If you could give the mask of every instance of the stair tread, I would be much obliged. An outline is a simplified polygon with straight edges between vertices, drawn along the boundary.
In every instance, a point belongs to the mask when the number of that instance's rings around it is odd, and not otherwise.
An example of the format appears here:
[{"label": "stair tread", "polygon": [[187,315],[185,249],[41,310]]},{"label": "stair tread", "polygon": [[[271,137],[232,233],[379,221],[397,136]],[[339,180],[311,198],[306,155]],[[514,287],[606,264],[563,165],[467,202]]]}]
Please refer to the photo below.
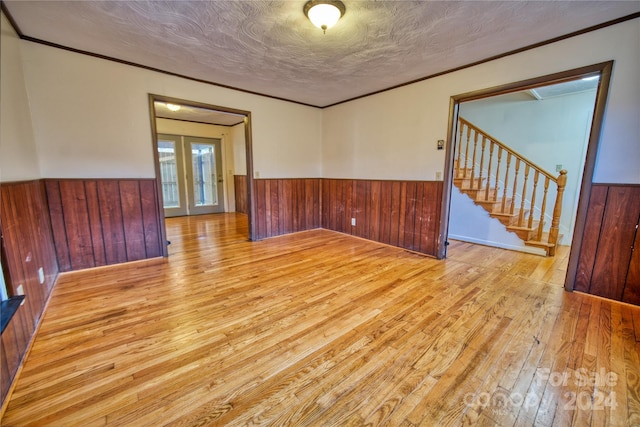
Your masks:
[{"label": "stair tread", "polygon": [[518,213],[511,213],[513,214],[506,212],[507,213],[497,212],[489,212],[490,215],[498,216],[511,217],[513,218],[514,217],[518,216]]},{"label": "stair tread", "polygon": [[507,225],[507,229],[511,230],[515,230],[532,231],[537,230],[537,226],[529,227],[528,227],[510,226],[512,225],[508,226]]},{"label": "stair tread", "polygon": [[525,244],[529,245],[538,246],[550,247],[554,247],[555,245],[551,243],[543,241],[531,240],[527,240],[526,239]]}]

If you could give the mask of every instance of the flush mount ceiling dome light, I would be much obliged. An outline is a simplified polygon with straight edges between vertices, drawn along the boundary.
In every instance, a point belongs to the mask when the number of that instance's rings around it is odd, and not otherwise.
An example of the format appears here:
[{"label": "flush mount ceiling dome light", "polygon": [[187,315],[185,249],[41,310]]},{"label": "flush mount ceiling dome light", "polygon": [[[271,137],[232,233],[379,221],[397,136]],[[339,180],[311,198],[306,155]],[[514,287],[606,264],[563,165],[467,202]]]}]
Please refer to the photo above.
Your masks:
[{"label": "flush mount ceiling dome light", "polygon": [[344,3],[338,0],[309,0],[304,6],[304,13],[315,26],[323,30],[323,32],[335,25],[344,14],[346,10]]}]

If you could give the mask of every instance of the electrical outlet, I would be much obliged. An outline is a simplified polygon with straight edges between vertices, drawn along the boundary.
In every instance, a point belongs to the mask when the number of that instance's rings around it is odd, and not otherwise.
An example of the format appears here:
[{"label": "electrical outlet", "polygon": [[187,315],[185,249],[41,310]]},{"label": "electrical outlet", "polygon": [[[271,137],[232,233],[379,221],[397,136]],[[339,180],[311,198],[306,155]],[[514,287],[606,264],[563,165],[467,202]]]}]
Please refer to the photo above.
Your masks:
[{"label": "electrical outlet", "polygon": [[260,172],[258,171],[254,171],[254,178],[260,178]]},{"label": "electrical outlet", "polygon": [[38,270],[38,275],[40,283],[41,284],[43,284],[45,280],[44,271],[43,272],[43,267],[40,267]]},{"label": "electrical outlet", "polygon": [[560,172],[563,168],[563,165],[561,164],[556,164],[556,172]]},{"label": "electrical outlet", "polygon": [[443,140],[438,140],[437,143],[437,150],[442,150],[444,149],[444,145],[445,141]]},{"label": "electrical outlet", "polygon": [[356,218],[351,218],[351,225],[354,226],[356,225]]},{"label": "electrical outlet", "polygon": [[437,171],[436,174],[436,179],[437,181],[441,181],[442,179],[442,173],[441,171]]}]

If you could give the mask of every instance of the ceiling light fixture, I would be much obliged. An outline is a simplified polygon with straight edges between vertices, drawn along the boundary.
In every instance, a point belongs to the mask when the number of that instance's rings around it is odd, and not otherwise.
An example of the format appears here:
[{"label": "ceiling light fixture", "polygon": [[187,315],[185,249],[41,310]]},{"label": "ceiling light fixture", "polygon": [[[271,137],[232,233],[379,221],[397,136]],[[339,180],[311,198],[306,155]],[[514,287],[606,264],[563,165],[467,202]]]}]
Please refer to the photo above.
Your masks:
[{"label": "ceiling light fixture", "polygon": [[171,111],[175,112],[180,110],[181,108],[181,106],[179,105],[169,103],[165,103],[166,107]]},{"label": "ceiling light fixture", "polygon": [[305,4],[303,9],[305,14],[312,23],[317,27],[323,30],[323,32],[335,25],[344,14],[346,10],[344,3],[338,0],[310,0]]}]

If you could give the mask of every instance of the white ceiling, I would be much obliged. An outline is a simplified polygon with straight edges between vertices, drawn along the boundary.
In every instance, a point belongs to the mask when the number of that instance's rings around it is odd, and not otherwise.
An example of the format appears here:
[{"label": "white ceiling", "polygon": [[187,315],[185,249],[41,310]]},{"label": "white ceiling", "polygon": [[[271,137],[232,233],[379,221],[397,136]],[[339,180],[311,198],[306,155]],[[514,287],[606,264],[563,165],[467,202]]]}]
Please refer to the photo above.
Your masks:
[{"label": "white ceiling", "polygon": [[640,12],[640,1],[345,1],[347,12],[336,26],[323,33],[309,22],[302,12],[305,0],[268,1],[264,0],[234,1],[54,1],[10,1],[3,3],[23,36],[226,86],[321,107],[365,95],[470,64],[632,14]]}]

